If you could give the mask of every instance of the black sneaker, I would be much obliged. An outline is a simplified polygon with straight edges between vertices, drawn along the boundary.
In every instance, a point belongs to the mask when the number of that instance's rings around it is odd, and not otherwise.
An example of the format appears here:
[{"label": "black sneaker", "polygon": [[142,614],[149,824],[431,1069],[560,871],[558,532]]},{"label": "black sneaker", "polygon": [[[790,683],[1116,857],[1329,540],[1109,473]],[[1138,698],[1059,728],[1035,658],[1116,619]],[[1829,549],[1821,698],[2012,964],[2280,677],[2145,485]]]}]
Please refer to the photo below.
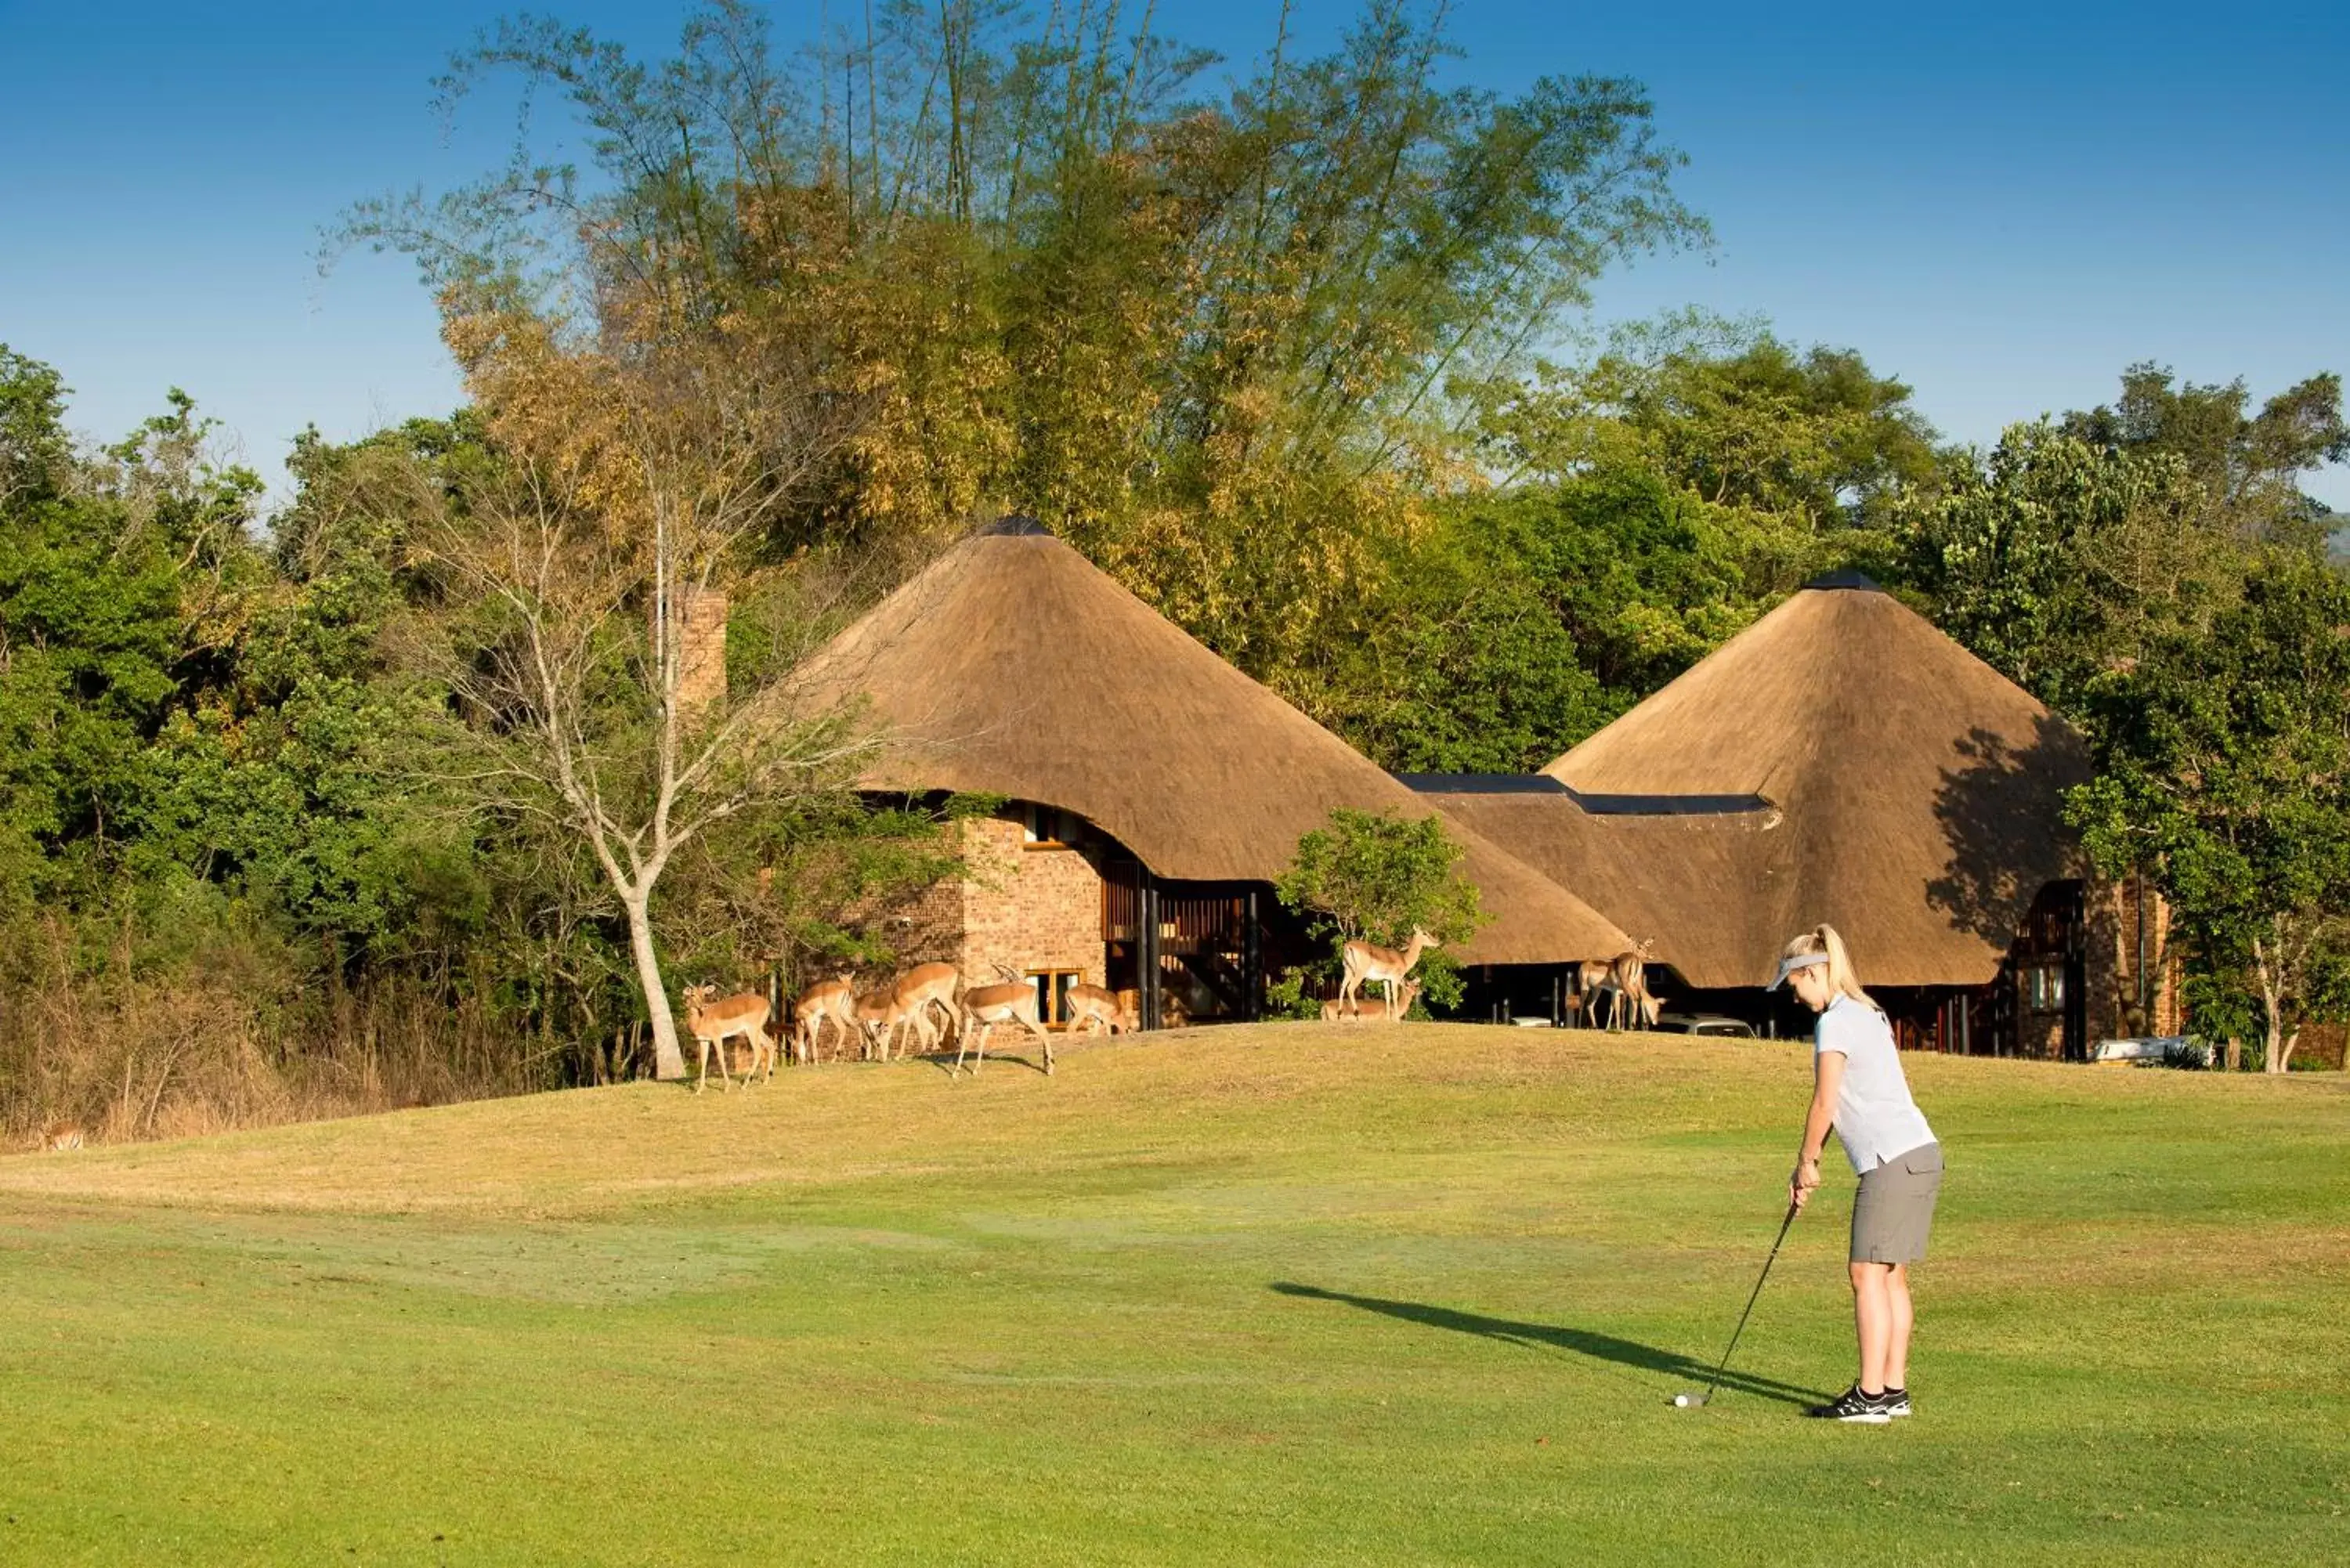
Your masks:
[{"label": "black sneaker", "polygon": [[1829,1404],[1808,1407],[1804,1413],[1809,1417],[1864,1424],[1888,1424],[1892,1417],[1880,1395],[1873,1397],[1863,1392],[1856,1384]]},{"label": "black sneaker", "polygon": [[1879,1404],[1889,1418],[1908,1417],[1913,1413],[1907,1389],[1888,1386],[1881,1397]]}]

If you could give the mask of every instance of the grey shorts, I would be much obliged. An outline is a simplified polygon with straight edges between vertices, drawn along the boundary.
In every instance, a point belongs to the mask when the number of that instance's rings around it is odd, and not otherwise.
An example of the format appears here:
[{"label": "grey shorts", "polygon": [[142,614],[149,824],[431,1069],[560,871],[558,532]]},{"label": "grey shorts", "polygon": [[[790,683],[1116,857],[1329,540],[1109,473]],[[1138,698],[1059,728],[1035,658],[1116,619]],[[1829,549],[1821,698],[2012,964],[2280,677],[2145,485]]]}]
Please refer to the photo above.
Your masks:
[{"label": "grey shorts", "polygon": [[1944,1163],[1938,1143],[1929,1143],[1894,1157],[1861,1175],[1851,1219],[1850,1262],[1902,1264],[1921,1260],[1925,1255]]}]

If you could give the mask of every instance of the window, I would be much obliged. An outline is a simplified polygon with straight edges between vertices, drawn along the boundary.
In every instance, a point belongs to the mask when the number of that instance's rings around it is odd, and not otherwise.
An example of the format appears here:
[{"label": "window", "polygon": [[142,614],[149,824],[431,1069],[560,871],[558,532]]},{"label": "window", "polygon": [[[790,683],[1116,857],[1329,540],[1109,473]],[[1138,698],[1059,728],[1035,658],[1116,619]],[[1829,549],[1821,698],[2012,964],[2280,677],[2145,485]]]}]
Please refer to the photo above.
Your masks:
[{"label": "window", "polygon": [[2063,1011],[2064,1003],[2064,969],[2061,963],[2032,965],[2023,971],[2022,979],[2027,1010],[2034,1013],[2054,1013]]},{"label": "window", "polygon": [[1046,849],[1068,847],[1079,840],[1079,820],[1075,815],[1055,807],[1022,802],[1021,808],[1024,848]]},{"label": "window", "polygon": [[1082,971],[1072,970],[1028,971],[1028,978],[1038,991],[1038,1020],[1048,1028],[1066,1028],[1067,1023],[1067,995],[1070,988],[1083,981]]}]

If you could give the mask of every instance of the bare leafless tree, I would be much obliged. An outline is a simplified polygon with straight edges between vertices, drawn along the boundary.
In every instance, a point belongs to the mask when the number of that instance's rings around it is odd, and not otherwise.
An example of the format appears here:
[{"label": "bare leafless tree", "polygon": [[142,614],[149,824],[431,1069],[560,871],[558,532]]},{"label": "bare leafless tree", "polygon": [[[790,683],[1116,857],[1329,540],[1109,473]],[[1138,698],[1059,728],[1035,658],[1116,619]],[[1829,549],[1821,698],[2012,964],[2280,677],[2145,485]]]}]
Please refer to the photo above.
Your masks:
[{"label": "bare leafless tree", "polygon": [[854,431],[858,411],[800,371],[805,360],[785,347],[705,331],[682,343],[647,332],[621,350],[566,345],[535,318],[507,315],[452,321],[450,334],[497,436],[501,462],[447,498],[414,536],[424,567],[440,577],[448,600],[425,642],[459,721],[451,761],[436,771],[479,803],[536,817],[585,841],[625,916],[661,1078],[682,1077],[685,1068],[653,934],[651,898],[683,847],[723,821],[849,790],[883,737],[847,701],[815,702],[793,676],[827,626],[834,597],[769,619],[758,656],[723,669],[723,640],[698,640],[688,625],[742,580],[752,546]]}]

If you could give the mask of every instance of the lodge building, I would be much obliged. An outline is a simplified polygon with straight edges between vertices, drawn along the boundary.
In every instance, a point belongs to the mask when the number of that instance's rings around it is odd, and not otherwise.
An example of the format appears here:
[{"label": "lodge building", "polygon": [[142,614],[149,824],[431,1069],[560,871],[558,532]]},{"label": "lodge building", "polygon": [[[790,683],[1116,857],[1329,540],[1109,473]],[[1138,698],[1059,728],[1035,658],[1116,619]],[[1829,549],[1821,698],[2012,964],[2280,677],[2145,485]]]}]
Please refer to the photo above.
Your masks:
[{"label": "lodge building", "polygon": [[[878,915],[901,960],[946,960],[975,978],[1007,964],[1037,977],[1049,1017],[1073,978],[1135,992],[1145,1023],[1259,1016],[1266,978],[1308,957],[1298,922],[1284,915],[1271,889],[1305,833],[1323,826],[1335,806],[1426,818],[1439,809],[1174,626],[1035,523],[1010,519],[953,547],[816,656],[803,678],[818,701],[863,698],[891,740],[866,782],[876,791],[922,795],[975,793],[1005,799],[999,815],[963,825],[964,876]],[[1459,956],[1473,964],[1552,969],[1629,942],[1623,930],[1571,893],[1458,823],[1448,825],[1492,918]]]},{"label": "lodge building", "polygon": [[903,961],[943,959],[979,977],[1003,965],[1036,980],[1049,1020],[1076,980],[1134,992],[1146,1024],[1259,1015],[1267,979],[1311,955],[1271,889],[1302,836],[1337,806],[1447,820],[1490,921],[1457,956],[1471,967],[1468,1016],[1557,1021],[1575,963],[1648,941],[1655,986],[1670,1010],[1721,1012],[1784,1033],[1801,1022],[1762,988],[1787,936],[1825,920],[1839,927],[1906,1046],[1979,1054],[2080,1057],[2095,1035],[2174,1032],[2180,1023],[2158,899],[2090,878],[2061,815],[2064,791],[2087,775],[2081,739],[2043,706],[1866,578],[1842,574],[1812,583],[1655,695],[1532,775],[1390,775],[1155,612],[1038,524],[1015,518],[952,548],[820,653],[806,673],[816,696],[864,699],[890,738],[868,787],[938,798],[962,791],[1003,798],[1003,810],[962,824],[963,874],[872,915]]}]

